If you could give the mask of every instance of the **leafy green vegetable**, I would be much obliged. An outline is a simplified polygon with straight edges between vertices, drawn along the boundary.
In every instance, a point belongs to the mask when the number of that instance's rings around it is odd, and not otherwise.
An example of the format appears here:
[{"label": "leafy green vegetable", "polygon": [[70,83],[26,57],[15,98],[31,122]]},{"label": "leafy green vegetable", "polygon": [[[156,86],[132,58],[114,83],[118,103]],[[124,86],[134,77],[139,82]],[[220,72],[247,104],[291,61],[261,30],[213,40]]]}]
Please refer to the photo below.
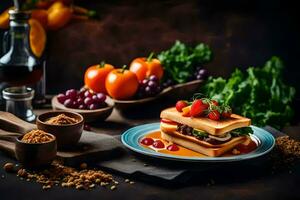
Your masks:
[{"label": "leafy green vegetable", "polygon": [[180,41],[176,41],[174,45],[169,49],[158,54],[158,58],[161,62],[165,70],[166,77],[173,79],[176,83],[182,83],[187,82],[189,78],[193,75],[194,71],[199,65],[204,64],[212,60],[212,52],[208,45],[202,43],[198,44],[195,48],[190,47]]},{"label": "leafy green vegetable", "polygon": [[208,133],[206,133],[206,132],[201,130],[193,129],[192,134],[194,136],[198,138],[203,138],[201,139],[208,137]]},{"label": "leafy green vegetable", "polygon": [[277,57],[273,57],[268,61],[267,61],[263,67],[259,68],[249,67],[245,73],[242,72],[238,69],[236,69],[228,80],[221,78],[214,78],[210,77],[203,89],[203,93],[215,100],[232,106],[235,113],[251,118],[253,124],[260,126],[270,125],[276,128],[280,129],[288,123],[293,116],[293,112],[290,106],[295,95],[295,90],[293,87],[285,85],[282,79],[282,71],[284,67],[282,61]]},{"label": "leafy green vegetable", "polygon": [[230,132],[232,136],[236,137],[239,136],[245,136],[251,134],[253,134],[253,131],[251,127],[242,127],[244,128],[240,128],[233,130]]}]

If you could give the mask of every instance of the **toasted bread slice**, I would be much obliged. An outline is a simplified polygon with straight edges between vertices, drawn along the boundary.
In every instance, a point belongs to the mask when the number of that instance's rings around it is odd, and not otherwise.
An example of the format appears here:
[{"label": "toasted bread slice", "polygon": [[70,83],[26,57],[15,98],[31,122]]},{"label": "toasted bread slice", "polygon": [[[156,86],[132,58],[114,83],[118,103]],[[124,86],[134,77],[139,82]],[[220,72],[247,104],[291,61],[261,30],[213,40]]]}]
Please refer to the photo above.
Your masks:
[{"label": "toasted bread slice", "polygon": [[247,136],[243,136],[235,137],[232,138],[228,141],[221,144],[212,144],[203,140],[200,140],[192,136],[190,136],[184,135],[175,130],[171,130],[168,126],[167,128],[164,123],[161,123],[160,130],[161,128],[161,131],[168,134],[178,138],[182,138],[184,139],[192,142],[207,148],[218,148],[230,145],[233,143],[237,142],[235,141],[240,141],[241,143],[245,141],[248,137]]},{"label": "toasted bread slice", "polygon": [[205,131],[210,134],[213,135],[218,136],[223,135],[223,134],[235,129],[248,126],[251,124],[251,120],[247,118],[234,114],[231,115],[230,118],[219,121],[215,121],[205,117],[196,117],[198,118],[186,117],[182,116],[180,112],[177,111],[175,107],[174,107],[163,110],[162,113],[161,111],[160,117],[174,121],[178,123],[187,125],[193,128],[199,129]]},{"label": "toasted bread slice", "polygon": [[224,144],[228,144],[227,145],[219,146],[221,147],[208,148],[205,146],[203,146],[197,142],[185,137],[190,137],[188,136],[178,137],[178,134],[166,133],[162,131],[161,132],[161,138],[170,142],[172,142],[181,146],[189,149],[202,154],[212,157],[217,157],[222,155],[228,151],[232,149],[239,144],[244,142],[250,138],[246,136],[240,137],[235,138]]}]

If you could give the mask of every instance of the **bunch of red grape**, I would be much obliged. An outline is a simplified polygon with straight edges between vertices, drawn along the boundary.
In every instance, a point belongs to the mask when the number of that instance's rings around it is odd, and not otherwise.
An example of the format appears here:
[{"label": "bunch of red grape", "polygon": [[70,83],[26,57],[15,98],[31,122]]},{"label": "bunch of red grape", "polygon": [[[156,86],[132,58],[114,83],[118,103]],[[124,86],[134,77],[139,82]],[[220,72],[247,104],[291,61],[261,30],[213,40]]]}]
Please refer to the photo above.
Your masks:
[{"label": "bunch of red grape", "polygon": [[157,76],[153,75],[149,76],[151,77],[145,79],[139,83],[139,89],[138,87],[137,97],[140,98],[144,98],[154,96],[162,91],[161,90],[161,89],[159,80]]},{"label": "bunch of red grape", "polygon": [[78,91],[74,89],[70,89],[68,90],[64,93],[59,94],[57,97],[58,101],[66,107],[68,108],[79,109],[86,109],[93,110],[105,107],[107,106],[105,102],[106,98],[106,95],[102,93],[95,93],[85,88],[83,88]]}]

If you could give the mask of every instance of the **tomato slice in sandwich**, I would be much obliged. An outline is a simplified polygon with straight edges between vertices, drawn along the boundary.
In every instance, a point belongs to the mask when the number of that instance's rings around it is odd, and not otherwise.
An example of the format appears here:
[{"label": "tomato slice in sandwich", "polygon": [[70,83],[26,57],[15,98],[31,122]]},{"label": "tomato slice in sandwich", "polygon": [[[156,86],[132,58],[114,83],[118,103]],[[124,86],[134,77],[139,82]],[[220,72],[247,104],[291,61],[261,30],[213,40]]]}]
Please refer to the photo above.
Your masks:
[{"label": "tomato slice in sandwich", "polygon": [[178,125],[178,123],[171,120],[165,119],[161,119],[161,123],[162,122],[167,124]]}]

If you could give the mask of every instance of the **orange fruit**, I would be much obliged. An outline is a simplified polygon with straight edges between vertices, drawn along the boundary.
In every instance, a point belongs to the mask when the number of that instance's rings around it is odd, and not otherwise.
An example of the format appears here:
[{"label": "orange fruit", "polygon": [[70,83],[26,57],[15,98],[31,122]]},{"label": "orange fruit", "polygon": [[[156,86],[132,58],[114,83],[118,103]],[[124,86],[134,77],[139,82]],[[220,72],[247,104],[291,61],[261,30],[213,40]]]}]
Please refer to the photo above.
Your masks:
[{"label": "orange fruit", "polygon": [[163,75],[164,71],[162,66],[159,60],[154,58],[151,58],[149,61],[148,59],[144,57],[140,57],[133,60],[130,65],[130,69],[129,70],[133,72],[137,75],[139,81],[141,81],[150,76],[153,75],[157,76],[158,79],[161,79]]},{"label": "orange fruit", "polygon": [[0,28],[3,29],[8,29],[9,27],[9,15],[8,11],[11,9],[13,9],[13,7],[11,7],[7,9],[0,14]]},{"label": "orange fruit", "polygon": [[65,6],[61,1],[57,1],[55,2],[49,7],[47,11],[49,12],[47,13],[50,13],[57,9],[61,9],[65,7]]},{"label": "orange fruit", "polygon": [[57,6],[56,7],[54,3],[48,10],[48,28],[51,30],[56,30],[63,27],[64,26],[71,20],[72,14],[72,10],[70,7],[66,7],[63,5],[57,4]]},{"label": "orange fruit", "polygon": [[129,70],[135,73],[139,81],[141,81],[145,79],[147,75],[148,67],[148,66],[145,61],[147,59],[145,58],[137,58],[133,60],[130,65],[130,69]]},{"label": "orange fruit", "polygon": [[42,55],[45,48],[46,42],[46,33],[42,25],[38,21],[34,19],[30,19],[29,21],[30,29],[30,43],[31,49],[34,55],[38,57],[39,57]]},{"label": "orange fruit", "polygon": [[99,93],[101,92],[107,94],[107,91],[105,86],[105,82],[107,75],[115,68],[112,65],[103,63],[103,64],[94,65],[89,67],[86,71],[84,77],[84,82],[87,87],[93,91]]},{"label": "orange fruit", "polygon": [[161,63],[158,59],[153,58],[151,61],[148,61],[146,62],[148,65],[147,77],[152,76],[150,75],[155,75],[159,78],[157,79],[161,79],[163,76],[164,71]]},{"label": "orange fruit", "polygon": [[35,5],[36,7],[37,8],[42,9],[46,9],[50,7],[51,3],[50,1],[46,0],[40,0],[38,1],[37,1]]},{"label": "orange fruit", "polygon": [[107,75],[105,83],[105,86],[108,93],[112,98],[120,100],[126,100],[132,98],[135,94],[137,92],[139,83],[136,74],[128,70],[120,69],[114,69]]},{"label": "orange fruit", "polygon": [[48,18],[48,14],[47,10],[41,9],[35,9],[31,11],[31,18],[38,20],[45,30],[47,28]]}]

